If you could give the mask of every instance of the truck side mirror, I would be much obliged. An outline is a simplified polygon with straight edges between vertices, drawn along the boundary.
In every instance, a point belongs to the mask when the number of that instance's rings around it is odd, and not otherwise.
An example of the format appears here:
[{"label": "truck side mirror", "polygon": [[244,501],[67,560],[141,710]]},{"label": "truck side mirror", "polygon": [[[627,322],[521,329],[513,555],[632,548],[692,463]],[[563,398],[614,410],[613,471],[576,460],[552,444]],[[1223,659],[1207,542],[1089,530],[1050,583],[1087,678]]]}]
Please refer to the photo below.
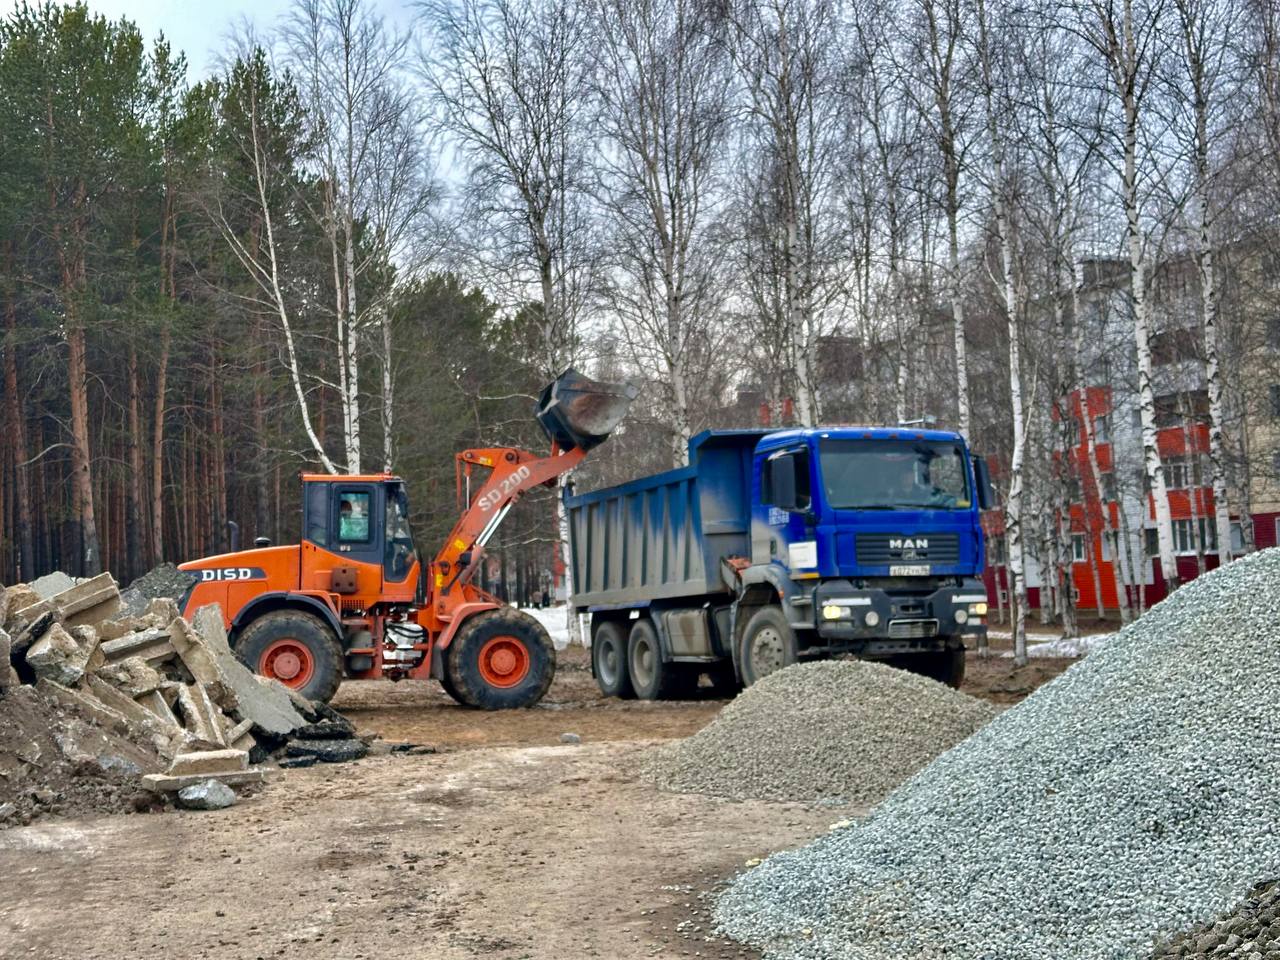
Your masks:
[{"label": "truck side mirror", "polygon": [[991,483],[988,463],[985,458],[975,456],[973,459],[975,478],[977,488],[976,493],[977,502],[980,510],[989,510],[995,508],[995,498]]},{"label": "truck side mirror", "polygon": [[769,461],[771,497],[772,503],[784,510],[793,511],[798,510],[795,458],[790,454],[777,457]]}]

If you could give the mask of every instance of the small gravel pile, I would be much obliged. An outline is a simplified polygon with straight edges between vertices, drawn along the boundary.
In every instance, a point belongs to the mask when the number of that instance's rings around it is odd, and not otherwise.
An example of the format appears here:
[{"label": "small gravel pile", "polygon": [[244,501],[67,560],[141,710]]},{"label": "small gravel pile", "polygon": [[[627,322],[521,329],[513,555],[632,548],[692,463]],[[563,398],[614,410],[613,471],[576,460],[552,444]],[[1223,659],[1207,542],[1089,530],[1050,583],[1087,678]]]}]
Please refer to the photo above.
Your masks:
[{"label": "small gravel pile", "polygon": [[1221,958],[1225,960],[1272,960],[1280,956],[1280,880],[1257,884],[1249,895],[1225,914],[1212,921],[1195,925],[1190,930],[1159,941],[1150,960],[1169,960],[1173,958]]},{"label": "small gravel pile", "polygon": [[1229,907],[1256,877],[1280,876],[1280,550],[1268,549],[1194,580],[1063,674],[928,766],[894,793],[865,821],[773,858],[736,880],[718,903],[717,917],[729,935],[762,948],[769,958],[1008,960],[1131,960],[1148,954],[1160,932],[1179,930]]},{"label": "small gravel pile", "polygon": [[192,582],[190,576],[180,571],[171,563],[161,563],[130,584],[129,591],[136,591],[147,599],[166,598],[177,599],[183,595]]},{"label": "small gravel pile", "polygon": [[763,678],[726,706],[713,722],[690,738],[657,748],[645,758],[642,775],[666,789],[741,799],[784,801],[817,801],[866,805],[876,802],[943,751],[972,734],[996,715],[994,707],[935,681],[877,663],[853,661],[820,661],[796,665]]}]

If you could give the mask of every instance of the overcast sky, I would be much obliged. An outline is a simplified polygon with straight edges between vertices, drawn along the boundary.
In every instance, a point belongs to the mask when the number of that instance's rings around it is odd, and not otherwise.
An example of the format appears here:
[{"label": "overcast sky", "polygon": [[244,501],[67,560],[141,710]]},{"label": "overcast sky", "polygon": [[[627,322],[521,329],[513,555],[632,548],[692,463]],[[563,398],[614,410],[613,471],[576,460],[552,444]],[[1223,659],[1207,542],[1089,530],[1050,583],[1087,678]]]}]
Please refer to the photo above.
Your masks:
[{"label": "overcast sky", "polygon": [[[200,80],[214,70],[219,52],[226,48],[225,39],[237,24],[247,21],[258,31],[268,31],[289,7],[289,0],[136,0],[87,0],[90,9],[113,20],[126,17],[138,25],[149,45],[160,32],[168,38],[172,47],[186,53],[189,65],[189,80]],[[371,0],[373,6],[381,11],[388,20],[402,26],[407,25],[412,15],[412,0]],[[18,0],[0,0],[0,12],[7,14],[18,5]]]}]

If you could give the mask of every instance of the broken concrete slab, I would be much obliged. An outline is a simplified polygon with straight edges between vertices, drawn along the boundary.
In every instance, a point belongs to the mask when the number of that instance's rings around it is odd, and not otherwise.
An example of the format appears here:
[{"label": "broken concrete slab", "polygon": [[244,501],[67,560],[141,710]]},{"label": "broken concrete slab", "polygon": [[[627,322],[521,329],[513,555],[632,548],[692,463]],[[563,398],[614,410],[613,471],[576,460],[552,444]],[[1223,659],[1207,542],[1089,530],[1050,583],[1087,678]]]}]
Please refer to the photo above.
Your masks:
[{"label": "broken concrete slab", "polygon": [[175,718],[174,724],[166,724],[163,719],[100,677],[90,675],[84,679],[89,692],[103,704],[125,716],[137,727],[150,733],[160,733],[168,740],[179,728]]},{"label": "broken concrete slab", "polygon": [[198,683],[184,685],[179,689],[178,700],[178,709],[182,716],[186,730],[195,737],[200,740],[215,744],[220,748],[227,746],[218,720],[220,712],[214,706],[203,686]]},{"label": "broken concrete slab", "polygon": [[156,621],[160,625],[167,624],[180,615],[180,611],[175,601],[169,598],[153,598],[147,604],[141,616]]},{"label": "broken concrete slab", "polygon": [[100,623],[97,628],[100,639],[104,642],[113,641],[143,630],[145,626],[137,618],[125,616],[118,616]]},{"label": "broken concrete slab", "polygon": [[294,706],[290,689],[272,680],[255,676],[230,650],[220,608],[216,603],[200,607],[193,617],[193,624],[199,627],[197,634],[205,650],[211,657],[226,687],[234,696],[235,706],[229,709],[239,719],[252,721],[256,730],[281,738],[306,723],[306,719]]},{"label": "broken concrete slab", "polygon": [[170,766],[168,773],[177,776],[193,774],[219,774],[227,772],[248,770],[249,759],[247,751],[231,749],[183,753],[176,756]]},{"label": "broken concrete slab", "polygon": [[41,599],[48,599],[75,586],[75,580],[61,571],[54,571],[39,578],[28,585],[33,592]]},{"label": "broken concrete slab", "polygon": [[35,688],[38,693],[48,699],[70,708],[75,709],[104,727],[118,733],[127,734],[131,731],[128,718],[104,704],[96,698],[81,691],[71,689],[42,677],[37,683]]},{"label": "broken concrete slab", "polygon": [[130,587],[120,592],[120,610],[114,619],[118,619],[122,617],[135,618],[142,618],[147,612],[149,600],[142,592],[135,587]]},{"label": "broken concrete slab", "polygon": [[138,698],[136,702],[160,719],[163,724],[177,728],[181,728],[181,724],[169,703],[160,690],[156,689]]},{"label": "broken concrete slab", "polygon": [[163,675],[139,656],[125,658],[105,665],[98,670],[98,674],[107,679],[127,695],[135,699],[158,689],[165,680]]},{"label": "broken concrete slab", "polygon": [[176,652],[170,641],[168,632],[159,628],[151,628],[103,643],[102,648],[105,658],[109,663],[132,657],[139,657],[149,664],[154,664],[172,658]]},{"label": "broken concrete slab", "polygon": [[[150,774],[141,777],[141,785],[146,789],[156,792],[175,792],[187,786],[210,779],[207,775],[197,774],[183,776],[164,774]],[[218,780],[228,785],[264,782],[266,778],[265,771],[259,768],[219,774]]]},{"label": "broken concrete slab", "polygon": [[18,611],[19,618],[31,620],[47,611],[54,613],[56,617],[69,625],[96,625],[110,618],[119,611],[119,593],[117,584],[109,572],[78,583],[72,583],[66,588],[48,596],[36,590],[40,597],[39,601]]},{"label": "broken concrete slab", "polygon": [[18,584],[6,588],[4,596],[3,619],[3,628],[13,633],[21,624],[21,620],[18,616],[18,611],[38,602],[40,598],[28,584]]},{"label": "broken concrete slab", "polygon": [[96,640],[92,645],[80,643],[58,623],[53,623],[47,631],[28,649],[25,659],[38,678],[43,678],[67,686],[74,685],[83,677],[90,661],[97,648]]},{"label": "broken concrete slab", "polygon": [[169,623],[167,630],[174,650],[195,681],[208,689],[210,697],[225,710],[233,710],[237,704],[231,685],[225,681],[224,672],[218,662],[214,652],[193,627],[180,617]]},{"label": "broken concrete slab", "polygon": [[[16,685],[17,677],[10,664],[11,640],[9,634],[0,627],[0,689],[9,686]],[[10,683],[10,679],[14,681],[14,683]]]}]

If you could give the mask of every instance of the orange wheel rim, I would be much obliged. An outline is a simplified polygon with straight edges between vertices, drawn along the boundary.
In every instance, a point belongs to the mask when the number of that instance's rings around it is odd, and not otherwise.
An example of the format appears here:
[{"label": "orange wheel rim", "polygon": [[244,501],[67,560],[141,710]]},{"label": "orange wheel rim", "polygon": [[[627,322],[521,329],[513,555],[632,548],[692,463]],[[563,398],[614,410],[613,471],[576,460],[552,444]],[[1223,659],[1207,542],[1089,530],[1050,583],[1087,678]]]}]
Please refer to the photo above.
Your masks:
[{"label": "orange wheel rim", "polygon": [[482,679],[490,686],[500,688],[514,687],[524,680],[531,668],[531,658],[528,650],[524,643],[516,637],[505,635],[491,638],[482,647],[479,653],[479,669]]},{"label": "orange wheel rim", "polygon": [[287,686],[297,689],[306,685],[315,674],[315,662],[312,654],[305,644],[293,638],[285,638],[273,642],[263,652],[259,660],[258,673],[266,677],[277,680]]}]

